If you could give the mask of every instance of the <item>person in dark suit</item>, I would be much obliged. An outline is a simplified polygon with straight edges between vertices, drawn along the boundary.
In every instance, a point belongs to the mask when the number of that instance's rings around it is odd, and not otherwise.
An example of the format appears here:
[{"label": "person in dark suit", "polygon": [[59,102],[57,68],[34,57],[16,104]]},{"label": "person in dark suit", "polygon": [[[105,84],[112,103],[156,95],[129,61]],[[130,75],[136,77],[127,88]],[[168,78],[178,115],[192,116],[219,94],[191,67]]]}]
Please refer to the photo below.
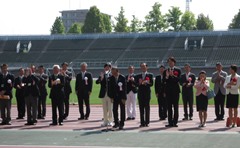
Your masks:
[{"label": "person in dark suit", "polygon": [[0,99],[0,103],[1,115],[2,121],[1,125],[11,125],[10,120],[11,122],[11,101],[13,96],[12,93],[12,89],[14,85],[14,79],[15,81],[14,75],[10,74],[8,71],[8,65],[6,64],[2,64],[1,67],[2,74],[1,72],[0,77],[0,92],[1,98],[3,95],[3,98]]},{"label": "person in dark suit", "polygon": [[38,85],[40,93],[40,95],[38,101],[38,119],[45,119],[46,113],[46,98],[48,94],[47,93],[46,84],[48,80],[48,74],[47,76],[44,72],[44,68],[45,69],[43,65],[39,65],[41,66],[38,66],[38,72],[39,74],[37,75],[40,80],[39,81]]},{"label": "person in dark suit", "polygon": [[[91,73],[86,71],[87,69],[87,63],[83,62],[82,64],[81,62],[81,71],[78,75],[77,73],[76,79],[75,90],[77,94],[79,107],[80,118],[77,119],[80,120],[84,120],[82,119],[88,120],[90,113],[90,103],[89,101],[92,90],[93,82],[92,74]],[[83,103],[85,103],[86,109],[86,114],[84,115]]]},{"label": "person in dark suit", "polygon": [[[60,66],[58,65],[54,65],[53,68],[53,73],[49,78],[48,84],[49,88],[51,88],[50,92],[50,96],[52,107],[52,122],[53,123],[49,124],[54,126],[58,124],[57,123],[60,125],[63,125],[63,108],[64,92],[64,76],[60,74]],[[57,121],[57,108],[58,110],[59,114],[58,123]]]},{"label": "person in dark suit", "polygon": [[19,71],[19,76],[16,78],[15,79],[14,87],[16,90],[15,94],[16,98],[17,104],[18,115],[16,119],[23,119],[25,116],[25,107],[24,92],[24,83],[23,85],[22,80],[24,76],[24,72],[25,72],[23,68],[20,68]]},{"label": "person in dark suit", "polygon": [[108,63],[104,64],[104,72],[101,72],[101,73],[97,80],[96,79],[96,84],[100,84],[100,86],[99,99],[100,97],[102,101],[103,113],[103,124],[102,122],[101,126],[112,126],[113,119],[112,118],[112,108],[113,104],[110,99],[107,92],[108,92],[108,79],[111,75],[111,63]]},{"label": "person in dark suit", "polygon": [[[181,75],[180,80],[180,84],[182,87],[182,97],[184,108],[184,116],[183,120],[192,120],[193,114],[193,87],[195,83],[196,78],[195,74],[190,72],[191,70],[190,64],[185,64],[184,69],[185,69],[185,73]],[[188,112],[188,105],[189,107],[189,115]]]},{"label": "person in dark suit", "polygon": [[220,120],[224,120],[224,113],[225,115],[224,107],[226,95],[226,88],[223,87],[224,83],[227,76],[227,72],[223,71],[222,69],[222,65],[219,61],[217,64],[216,62],[216,70],[212,75],[211,82],[214,83],[214,91],[216,95],[214,98],[214,102],[215,110],[216,119],[213,120],[217,121]]},{"label": "person in dark suit", "polygon": [[32,72],[30,68],[27,68],[24,76],[22,82],[24,85],[24,96],[25,102],[27,109],[27,123],[24,125],[35,125],[33,124],[37,123],[37,110],[38,98],[40,94],[38,86],[39,80],[39,78],[34,74],[32,74]]},{"label": "person in dark suit", "polygon": [[165,69],[165,68],[162,64],[159,69],[160,70],[160,74],[156,76],[155,83],[154,82],[155,86],[155,93],[158,100],[158,107],[159,119],[161,120],[165,120],[167,117],[167,103],[165,91],[165,85],[163,81],[163,73]]},{"label": "person in dark suit", "polygon": [[[164,79],[166,96],[168,109],[168,125],[165,126],[168,127],[178,127],[177,122],[178,124],[179,112],[179,97],[180,89],[179,82],[181,74],[181,69],[175,66],[176,62],[175,58],[173,57],[169,57],[168,60],[169,68],[164,71],[163,77]],[[174,114],[172,108],[172,106],[174,110]],[[173,117],[174,115],[174,119]]]},{"label": "person in dark suit", "polygon": [[69,70],[68,72],[68,64],[69,63],[65,62],[60,66],[62,66],[62,70],[61,72],[62,74],[65,78],[65,84],[64,89],[65,93],[64,104],[64,114],[63,118],[66,119],[67,119],[67,118],[69,114],[69,104],[70,94],[72,93],[71,82],[72,78],[72,74]]},{"label": "person in dark suit", "polygon": [[135,82],[135,78],[133,78],[137,75],[134,74],[134,66],[130,65],[128,68],[128,70],[129,74],[126,76],[127,84],[127,99],[126,103],[127,109],[127,120],[135,120],[136,116],[136,103],[137,91],[137,87]]},{"label": "person in dark suit", "polygon": [[138,99],[140,111],[140,127],[147,127],[149,126],[150,118],[150,107],[151,91],[150,87],[154,86],[153,85],[153,74],[148,72],[147,71],[148,67],[146,63],[141,63],[141,65],[140,65],[142,73],[137,75],[135,78],[135,81],[138,87]]},{"label": "person in dark suit", "polygon": [[[126,81],[125,76],[124,76],[119,73],[119,69],[116,67],[112,67],[112,75],[110,78],[109,76],[108,95],[112,100],[113,104],[113,110],[114,120],[115,126],[114,124],[113,128],[119,128],[119,130],[122,130],[124,126],[125,116],[125,103],[127,98],[127,94]],[[120,120],[119,122],[118,113],[118,107],[120,105]]]}]

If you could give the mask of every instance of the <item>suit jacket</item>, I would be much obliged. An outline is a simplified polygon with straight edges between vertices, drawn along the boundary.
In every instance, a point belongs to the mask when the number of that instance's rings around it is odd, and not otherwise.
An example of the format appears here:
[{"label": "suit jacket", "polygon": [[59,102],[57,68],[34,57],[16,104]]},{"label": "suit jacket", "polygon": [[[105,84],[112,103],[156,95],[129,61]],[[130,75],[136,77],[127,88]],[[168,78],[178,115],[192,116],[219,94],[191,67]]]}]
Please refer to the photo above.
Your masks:
[{"label": "suit jacket", "polygon": [[[196,78],[195,74],[194,74],[190,72],[189,76],[187,77],[191,78],[191,83],[186,77],[186,73],[182,74],[180,78],[180,82],[179,80],[181,87],[182,85],[182,94],[185,95],[192,95],[193,93],[193,87],[195,83]],[[187,85],[189,83],[191,84],[187,87],[186,83]],[[182,84],[184,84],[185,82],[185,85]]]},{"label": "suit jacket", "polygon": [[33,97],[38,97],[40,94],[38,86],[39,80],[39,78],[35,75],[30,75],[26,77],[23,77],[22,81],[24,84],[24,97],[26,97],[30,95],[35,96]]},{"label": "suit jacket", "polygon": [[226,93],[226,90],[223,85],[224,85],[224,84],[227,74],[225,71],[221,71],[220,74],[222,77],[218,77],[218,73],[217,71],[212,74],[212,78],[211,79],[212,83],[214,83],[214,90],[215,94],[217,94],[219,90],[220,90],[223,95],[227,94]]},{"label": "suit jacket", "polygon": [[40,93],[40,96],[47,96],[48,94],[47,93],[46,84],[48,80],[48,75],[47,75],[43,73],[44,74],[38,75],[39,81],[38,85]]},{"label": "suit jacket", "polygon": [[[150,100],[151,98],[151,88],[149,88],[153,86],[153,75],[154,74],[150,73],[147,72],[144,80],[143,80],[142,75],[142,73],[141,73],[137,75],[136,74],[135,80],[136,84],[138,87],[138,98],[141,99],[146,99]],[[147,84],[142,84],[142,80],[143,81],[147,80],[145,79],[149,79]]]},{"label": "suit jacket", "polygon": [[109,77],[108,94],[109,97],[114,99],[115,100],[126,100],[127,98],[126,93],[127,95],[127,87],[126,78],[122,75],[120,73],[116,82],[116,78],[113,76]]},{"label": "suit jacket", "polygon": [[166,94],[175,93],[180,93],[180,89],[179,82],[181,74],[181,72],[180,68],[176,67],[173,68],[174,76],[169,76],[168,80],[166,77],[166,71],[168,71],[171,69],[166,69],[163,74],[163,79],[165,83],[165,88]]},{"label": "suit jacket", "polygon": [[[23,76],[22,79],[19,75],[16,79],[15,77],[14,86],[15,90],[16,88],[16,94],[15,92],[16,97],[23,97],[24,93],[24,86],[22,86],[23,83],[22,82]],[[19,89],[17,86],[18,84],[20,87]]]},{"label": "suit jacket", "polygon": [[65,82],[64,90],[66,95],[70,95],[68,94],[72,93],[71,83],[72,77],[72,73],[70,71],[66,71]]},{"label": "suit jacket", "polygon": [[92,92],[93,81],[92,74],[89,72],[85,72],[84,76],[82,78],[82,73],[77,74],[75,87],[75,91],[76,91],[79,98],[89,98],[89,93]]},{"label": "suit jacket", "polygon": [[165,85],[163,80],[163,76],[161,75],[157,75],[159,76],[156,76],[154,85],[155,87],[155,93],[159,95],[163,95],[164,91],[165,93],[165,87],[164,89]]},{"label": "suit jacket", "polygon": [[[240,77],[237,73],[235,77],[237,80],[236,85],[232,85],[231,88],[227,88],[226,90],[226,94],[230,94],[228,93],[235,94],[240,94],[239,88],[240,86]],[[224,85],[224,88],[226,88],[227,84],[230,83],[231,79],[231,75],[230,75],[226,77]]]},{"label": "suit jacket", "polygon": [[[14,85],[14,79],[15,81],[14,75],[13,75],[9,73],[7,74],[5,78],[4,77],[2,73],[0,75],[0,91],[4,90],[5,91],[4,95],[9,95],[11,99],[13,97],[12,93],[12,89]],[[11,80],[11,83],[8,83],[8,80]]]},{"label": "suit jacket", "polygon": [[[127,75],[126,77],[127,85],[127,95],[131,90],[133,93],[137,93],[138,89],[137,91],[137,88],[135,80],[135,76],[137,75],[133,74],[131,76]],[[130,79],[133,78],[133,81]]]},{"label": "suit jacket", "polygon": [[[53,73],[49,78],[48,85],[49,88],[51,88],[50,93],[50,98],[53,99],[64,99],[65,96],[64,89],[65,82],[64,77],[63,75],[59,74],[55,76]],[[60,79],[60,83],[55,85],[56,84],[52,85],[52,81],[55,81],[56,79]]]},{"label": "suit jacket", "polygon": [[96,80],[96,84],[100,84],[101,86],[100,87],[99,98],[104,98],[106,94],[108,89],[107,85],[108,83],[108,77],[112,76],[111,75],[110,71],[108,74],[104,74],[103,80],[101,80],[101,76],[98,76],[100,77]]}]

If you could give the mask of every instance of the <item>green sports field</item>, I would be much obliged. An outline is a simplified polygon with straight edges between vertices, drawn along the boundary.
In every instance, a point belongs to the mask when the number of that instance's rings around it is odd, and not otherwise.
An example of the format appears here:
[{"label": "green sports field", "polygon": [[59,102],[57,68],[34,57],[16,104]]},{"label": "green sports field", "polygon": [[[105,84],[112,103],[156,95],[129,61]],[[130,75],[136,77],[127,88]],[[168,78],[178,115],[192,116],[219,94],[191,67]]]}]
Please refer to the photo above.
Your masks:
[{"label": "green sports field", "polygon": [[[91,104],[95,104],[96,105],[101,104],[101,100],[98,97],[99,92],[100,88],[100,85],[96,85],[94,80],[93,86],[92,95],[91,93],[90,102]],[[74,90],[75,86],[75,80],[72,80],[71,83],[72,88],[73,92],[70,97],[70,103],[77,103],[77,97]],[[156,105],[157,104],[157,100],[155,94],[154,87],[152,87],[152,96],[151,103],[152,105]],[[12,101],[12,104],[16,104],[15,92],[15,88],[13,91],[14,97]],[[47,104],[51,104],[49,103],[51,102],[49,98],[47,98]],[[212,98],[209,102],[209,104],[213,104],[213,100]],[[181,96],[180,94],[180,99],[179,103],[182,104],[182,101]],[[213,85],[211,82],[211,87],[212,89]],[[48,95],[50,90],[48,87]],[[194,90],[195,92],[195,89]]]}]

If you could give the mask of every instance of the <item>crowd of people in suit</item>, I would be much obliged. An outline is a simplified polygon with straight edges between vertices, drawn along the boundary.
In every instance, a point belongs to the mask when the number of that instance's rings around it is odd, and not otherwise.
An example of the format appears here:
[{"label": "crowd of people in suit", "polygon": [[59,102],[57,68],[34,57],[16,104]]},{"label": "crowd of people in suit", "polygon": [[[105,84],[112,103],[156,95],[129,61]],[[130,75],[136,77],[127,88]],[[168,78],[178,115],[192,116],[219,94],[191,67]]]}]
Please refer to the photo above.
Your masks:
[{"label": "crowd of people in suit", "polygon": [[[159,120],[168,120],[166,127],[178,127],[179,115],[179,101],[180,95],[182,95],[184,114],[183,120],[193,120],[194,88],[196,89],[196,109],[199,113],[199,127],[205,127],[207,118],[208,98],[207,94],[210,87],[210,81],[206,79],[206,71],[199,71],[198,77],[192,72],[190,64],[185,64],[183,74],[181,69],[175,66],[176,62],[175,57],[169,57],[167,69],[163,64],[159,68],[159,74],[154,79],[154,75],[148,71],[148,67],[146,63],[141,63],[140,68],[142,73],[134,74],[134,66],[130,65],[128,68],[128,74],[124,76],[117,67],[108,62],[104,66],[104,72],[101,72],[96,81],[100,86],[99,98],[102,100],[103,116],[103,123],[100,125],[104,127],[111,126],[116,129],[122,130],[125,124],[125,120],[136,120],[136,105],[137,99],[139,105],[140,123],[139,127],[148,127],[150,123],[150,111],[151,87],[154,86],[155,92],[158,102],[158,110]],[[69,113],[69,99],[72,92],[71,84],[72,74],[68,69],[68,63],[64,62],[61,66],[57,65],[53,66],[52,74],[48,76],[44,71],[44,67],[40,65],[37,69],[37,74],[35,65],[25,69],[20,68],[18,76],[14,77],[8,70],[8,64],[1,64],[0,85],[0,102],[1,116],[2,120],[1,125],[11,125],[11,101],[13,97],[12,90],[14,87],[16,90],[16,97],[18,114],[17,119],[23,119],[26,111],[27,123],[24,125],[32,125],[36,124],[38,119],[45,119],[46,114],[47,82],[50,89],[49,99],[51,99],[52,113],[52,121],[51,126],[58,125],[63,125],[64,120],[67,120]],[[238,120],[238,101],[239,95],[240,77],[237,73],[237,65],[230,65],[230,74],[222,70],[222,65],[219,61],[216,65],[216,70],[212,75],[211,82],[214,83],[214,92],[215,94],[214,101],[216,120],[224,120],[225,110],[224,111],[225,99],[228,110],[229,127],[236,127]],[[75,90],[78,100],[79,112],[80,116],[77,120],[88,120],[90,113],[90,104],[89,100],[91,95],[93,84],[93,78],[91,73],[87,71],[87,63],[83,62],[80,66],[81,72],[76,75]],[[84,112],[84,104],[86,108],[86,112]],[[120,115],[118,109],[120,106]]]}]

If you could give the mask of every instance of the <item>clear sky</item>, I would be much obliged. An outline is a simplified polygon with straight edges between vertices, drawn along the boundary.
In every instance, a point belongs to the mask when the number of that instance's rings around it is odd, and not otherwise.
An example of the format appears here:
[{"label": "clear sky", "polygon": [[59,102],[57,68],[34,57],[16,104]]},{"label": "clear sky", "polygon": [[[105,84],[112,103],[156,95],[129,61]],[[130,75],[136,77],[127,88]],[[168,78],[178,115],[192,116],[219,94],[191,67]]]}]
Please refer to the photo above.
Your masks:
[{"label": "clear sky", "polygon": [[[185,0],[1,0],[0,3],[0,35],[25,34],[49,34],[49,31],[56,17],[61,15],[58,11],[73,9],[88,9],[92,6],[95,5],[99,8],[101,12],[109,14],[113,16],[117,16],[120,10],[120,7],[123,6],[125,10],[125,15],[130,21],[133,15],[137,16],[140,20],[144,20],[144,18],[148,13],[155,2],[160,2],[162,5],[162,12],[165,14],[171,6],[175,6],[179,7],[184,13],[185,9]],[[209,16],[213,21],[215,30],[226,30],[228,26],[235,14],[237,14],[240,7],[240,0],[192,0],[190,6],[190,10],[195,14],[196,18],[198,14],[203,13]]]}]

